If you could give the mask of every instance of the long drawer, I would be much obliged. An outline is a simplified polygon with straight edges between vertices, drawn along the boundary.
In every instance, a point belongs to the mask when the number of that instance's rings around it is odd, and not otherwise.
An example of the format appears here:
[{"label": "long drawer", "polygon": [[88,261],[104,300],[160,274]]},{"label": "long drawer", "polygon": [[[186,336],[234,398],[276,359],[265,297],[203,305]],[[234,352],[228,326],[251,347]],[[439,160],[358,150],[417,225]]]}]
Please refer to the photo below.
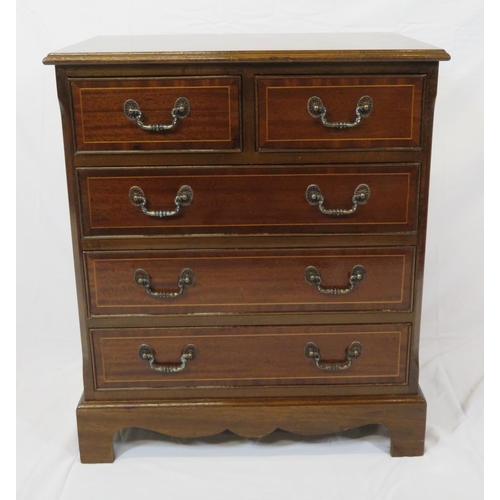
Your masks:
[{"label": "long drawer", "polygon": [[422,93],[424,77],[420,75],[410,76],[352,76],[264,76],[256,78],[258,101],[258,146],[260,150],[296,149],[367,149],[390,148],[419,148],[421,139]]},{"label": "long drawer", "polygon": [[143,329],[118,329],[90,330],[95,370],[95,384],[98,389],[192,387],[333,384],[405,384],[407,379],[410,327],[405,324],[369,325],[250,327]]},{"label": "long drawer", "polygon": [[220,167],[207,172],[205,168],[188,168],[106,169],[100,168],[79,170],[84,236],[188,234],[226,233],[237,234],[260,233],[346,233],[415,232],[418,192],[418,164],[357,165],[332,166],[307,165],[299,167],[238,168]]},{"label": "long drawer", "polygon": [[75,79],[71,82],[76,140],[77,151],[196,150],[204,151],[223,150],[240,150],[240,78],[233,76],[212,77],[158,78],[133,79],[121,78]]},{"label": "long drawer", "polygon": [[201,251],[115,252],[89,252],[85,254],[89,291],[89,306],[91,315],[140,314],[231,313],[297,311],[319,311],[386,310],[411,311],[414,256],[414,247],[384,247],[375,248],[313,249],[270,251],[209,250]]}]

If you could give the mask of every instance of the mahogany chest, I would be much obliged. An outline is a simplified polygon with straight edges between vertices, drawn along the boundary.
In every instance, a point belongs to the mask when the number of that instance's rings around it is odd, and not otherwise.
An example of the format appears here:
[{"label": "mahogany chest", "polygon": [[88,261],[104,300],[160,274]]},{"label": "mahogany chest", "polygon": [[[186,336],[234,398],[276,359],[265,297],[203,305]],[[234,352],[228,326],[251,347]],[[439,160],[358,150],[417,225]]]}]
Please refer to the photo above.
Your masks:
[{"label": "mahogany chest", "polygon": [[278,428],[300,434],[321,434],[369,424],[385,425],[390,432],[392,456],[423,454],[427,405],[418,385],[418,358],[433,117],[439,62],[450,58],[445,51],[398,35],[385,34],[263,35],[100,37],[48,55],[43,63],[55,65],[62,119],[83,354],[84,393],[77,410],[81,462],[112,462],[114,434],[123,427],[141,427],[179,437],[204,436],[228,429],[242,436],[260,437]]}]

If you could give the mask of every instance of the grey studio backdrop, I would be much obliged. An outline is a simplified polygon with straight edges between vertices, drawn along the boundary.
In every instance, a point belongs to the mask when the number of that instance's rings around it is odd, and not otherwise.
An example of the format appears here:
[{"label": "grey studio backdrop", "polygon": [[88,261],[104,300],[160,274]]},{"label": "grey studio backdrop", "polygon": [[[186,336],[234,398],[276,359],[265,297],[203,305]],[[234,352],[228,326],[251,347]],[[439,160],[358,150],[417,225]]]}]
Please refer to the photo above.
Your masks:
[{"label": "grey studio backdrop", "polygon": [[[336,0],[216,1],[129,1],[18,0],[17,5],[17,477],[18,499],[55,500],[154,498],[204,499],[349,498],[354,500],[425,499],[475,500],[482,498],[483,453],[483,6],[474,0],[397,0],[342,2]],[[173,439],[146,431],[128,430],[118,434],[115,446],[116,460],[112,465],[83,465],[79,463],[75,410],[82,389],[80,341],[68,213],[61,126],[53,68],[41,65],[47,53],[98,35],[117,35],[186,33],[261,33],[334,32],[396,32],[445,49],[453,59],[441,64],[435,116],[420,359],[422,388],[429,404],[425,457],[391,459],[387,434],[349,431],[340,435],[310,438],[294,436],[280,431],[259,440],[244,439],[230,434],[195,440]]]}]

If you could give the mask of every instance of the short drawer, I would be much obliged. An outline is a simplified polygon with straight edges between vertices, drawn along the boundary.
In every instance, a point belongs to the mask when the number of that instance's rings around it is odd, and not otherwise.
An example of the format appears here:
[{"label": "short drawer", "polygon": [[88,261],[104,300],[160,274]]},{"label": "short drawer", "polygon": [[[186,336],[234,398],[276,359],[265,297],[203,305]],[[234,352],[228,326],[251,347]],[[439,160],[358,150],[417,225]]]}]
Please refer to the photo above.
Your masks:
[{"label": "short drawer", "polygon": [[71,83],[77,151],[181,150],[213,151],[218,150],[240,150],[240,77],[222,77],[123,79],[74,79]]},{"label": "short drawer", "polygon": [[407,311],[411,309],[414,247],[385,247],[380,248],[307,249],[301,250],[263,251],[214,250],[194,251],[89,252],[85,254],[88,279],[90,312],[93,316],[123,314],[130,315],[159,314],[219,313],[385,310]]},{"label": "short drawer", "polygon": [[193,387],[290,385],[331,384],[405,384],[407,380],[410,327],[405,324],[374,325],[238,327],[206,328],[118,329],[91,330],[96,389],[141,389]]},{"label": "short drawer", "polygon": [[363,77],[359,76],[331,77],[321,76],[293,77],[256,77],[258,105],[258,148],[262,150],[289,149],[352,149],[419,148],[421,141],[422,94],[424,76],[377,76]]},{"label": "short drawer", "polygon": [[[79,171],[84,236],[191,234],[327,233],[364,233],[415,232],[419,166],[415,164],[400,165],[344,166],[329,167],[310,165],[300,167],[262,168],[243,168],[236,170],[225,167],[211,170],[209,174],[203,169],[150,168],[145,171],[136,169],[86,169]],[[187,200],[179,200],[178,193],[188,185]]]}]

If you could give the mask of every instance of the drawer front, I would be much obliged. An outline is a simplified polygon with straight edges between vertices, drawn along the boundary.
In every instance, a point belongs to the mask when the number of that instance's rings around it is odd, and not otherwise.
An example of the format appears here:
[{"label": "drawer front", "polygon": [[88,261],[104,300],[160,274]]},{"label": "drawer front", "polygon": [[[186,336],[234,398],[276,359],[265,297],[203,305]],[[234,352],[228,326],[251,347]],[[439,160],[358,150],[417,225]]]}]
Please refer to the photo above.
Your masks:
[{"label": "drawer front", "polygon": [[[96,389],[158,388],[287,385],[330,384],[404,384],[407,380],[408,355],[410,328],[406,324],[386,325],[353,325],[327,326],[190,328],[176,329],[117,329],[91,330]],[[319,366],[338,365],[338,370],[319,368],[314,357],[306,356],[306,346],[311,342],[317,347]],[[189,345],[188,351],[196,355],[182,363],[181,357]],[[140,357],[139,348],[144,345],[142,352],[147,354],[146,360]],[[177,371],[162,371],[167,366]]]},{"label": "drawer front", "polygon": [[[89,287],[90,311],[92,315],[145,314],[283,312],[375,310],[388,310],[407,311],[411,309],[414,247],[385,247],[378,248],[314,249],[274,251],[224,251],[104,252],[86,252],[86,262]],[[326,290],[343,290],[337,294],[319,292],[319,288]],[[185,269],[190,269],[192,273],[181,273]],[[172,293],[177,296],[163,296]]]},{"label": "drawer front", "polygon": [[[84,236],[129,235],[195,234],[226,233],[236,234],[263,233],[360,233],[415,232],[418,182],[418,164],[322,167],[311,165],[299,168],[283,167],[278,169],[269,167],[256,169],[242,168],[235,173],[229,168],[219,168],[216,173],[206,174],[206,170],[190,168],[186,170],[160,168],[144,170],[88,169],[79,172]],[[192,188],[192,200],[187,204],[181,204],[176,213],[176,195],[183,185]],[[324,200],[320,205],[307,194],[313,192],[308,186],[316,186]],[[132,202],[135,187],[140,187],[147,215],[139,202]],[[168,216],[157,212],[171,212]],[[343,214],[329,212],[341,210]]]},{"label": "drawer front", "polygon": [[[256,77],[258,100],[258,149],[338,149],[419,148],[421,138],[421,124],[423,76],[325,77]],[[356,109],[362,97],[371,97],[371,105],[366,99],[359,104],[368,102],[367,115],[361,112],[359,124],[353,125],[358,117]],[[319,115],[325,109],[324,118],[328,126],[324,125]],[[349,123],[347,127],[337,128],[340,122]],[[321,100],[309,101],[313,96]],[[307,111],[310,107],[314,117]]]},{"label": "drawer front", "polygon": [[[203,78],[112,79],[72,80],[72,92],[77,151],[137,150],[240,150],[240,121],[239,106],[240,82],[239,77],[209,77]],[[180,98],[185,98],[189,103],[189,113],[182,118],[187,109],[184,102],[176,122],[172,128],[167,130],[143,130],[136,119],[129,119],[125,112],[125,103],[129,101],[129,116],[137,118],[137,108],[141,111],[140,121],[146,128],[152,125],[172,125],[175,103]]]}]

